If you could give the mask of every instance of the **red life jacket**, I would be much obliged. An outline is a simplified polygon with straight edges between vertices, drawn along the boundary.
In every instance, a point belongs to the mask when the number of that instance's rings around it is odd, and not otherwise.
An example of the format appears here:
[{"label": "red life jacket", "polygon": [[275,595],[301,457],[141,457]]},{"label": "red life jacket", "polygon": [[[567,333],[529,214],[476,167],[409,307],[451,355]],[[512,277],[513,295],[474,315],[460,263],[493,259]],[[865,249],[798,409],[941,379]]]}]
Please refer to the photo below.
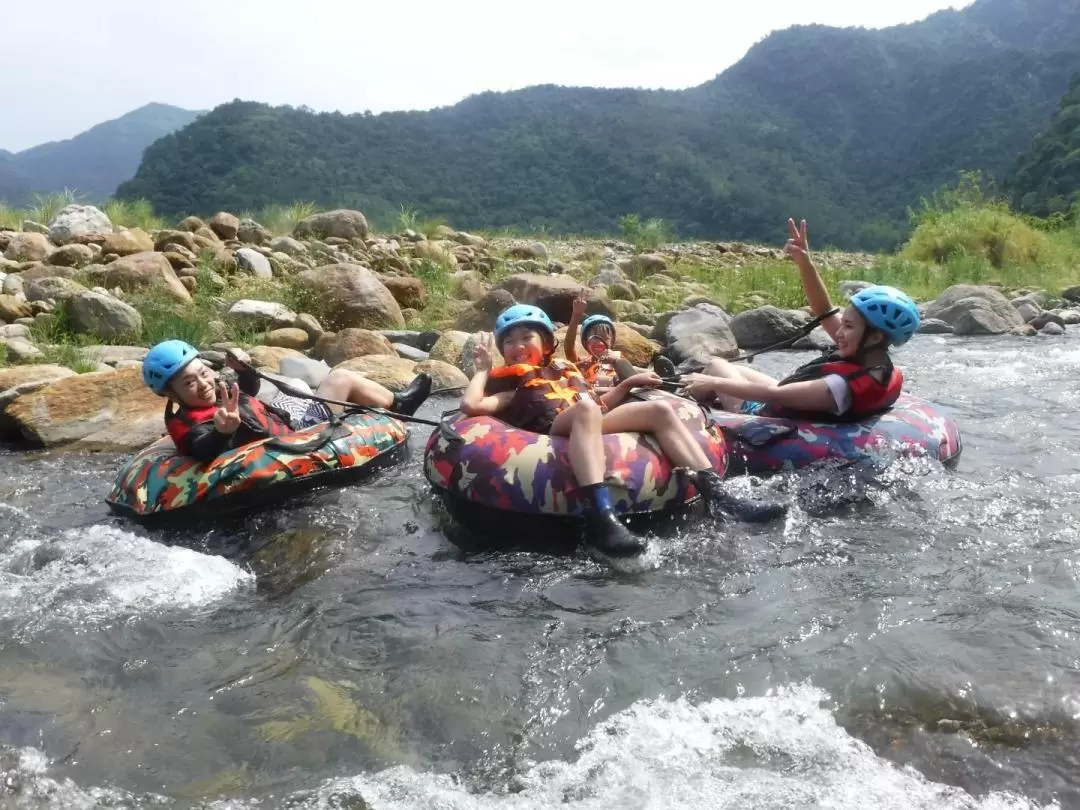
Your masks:
[{"label": "red life jacket", "polygon": [[[822,421],[825,416],[827,421],[856,421],[888,410],[898,399],[903,387],[903,374],[889,362],[875,366],[868,366],[842,358],[834,353],[810,362],[798,368],[789,376],[780,381],[779,385],[817,380],[829,375],[838,375],[844,379],[850,391],[851,401],[849,409],[841,415],[801,412],[775,405],[768,405],[760,411],[760,415],[791,418],[808,418]],[[880,382],[872,372],[885,371],[885,383]]]},{"label": "red life jacket", "polygon": [[614,367],[614,361],[622,357],[618,352],[612,351],[600,359],[590,356],[575,365],[589,385],[598,388],[611,388],[618,384],[619,380],[618,375]]},{"label": "red life jacket", "polygon": [[[237,433],[246,429],[246,435],[239,436],[241,444],[274,436],[286,435],[292,432],[291,428],[270,412],[262,401],[241,392],[239,400],[239,411],[242,424]],[[217,404],[196,408],[182,405],[177,406],[171,399],[166,407],[165,420],[167,431],[177,447],[181,448],[189,431],[196,425],[212,421],[217,408]]]},{"label": "red life jacket", "polygon": [[593,395],[591,388],[577,367],[567,362],[554,360],[542,366],[523,364],[492,369],[485,391],[488,395],[513,390],[515,395],[509,405],[499,413],[499,418],[517,428],[538,433],[548,433],[556,417],[585,397]]}]

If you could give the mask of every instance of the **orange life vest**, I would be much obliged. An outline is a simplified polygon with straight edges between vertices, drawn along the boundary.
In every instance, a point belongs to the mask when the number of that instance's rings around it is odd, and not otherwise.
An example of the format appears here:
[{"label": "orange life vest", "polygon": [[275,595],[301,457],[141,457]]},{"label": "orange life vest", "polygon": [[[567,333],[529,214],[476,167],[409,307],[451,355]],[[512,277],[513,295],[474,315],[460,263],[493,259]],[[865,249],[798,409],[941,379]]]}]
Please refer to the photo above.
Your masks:
[{"label": "orange life vest", "polygon": [[[241,444],[274,436],[286,435],[292,432],[291,428],[271,412],[263,402],[245,393],[241,393],[239,399],[239,411],[241,419],[241,427],[238,432],[243,431],[244,435],[238,436]],[[191,428],[196,425],[212,421],[217,408],[216,404],[197,408],[177,406],[171,399],[166,407],[165,420],[167,431],[177,447],[181,448]]]},{"label": "orange life vest", "polygon": [[622,357],[618,352],[612,351],[600,359],[590,356],[576,364],[578,369],[588,384],[597,388],[611,388],[618,384],[619,378],[614,366],[614,361]]},{"label": "orange life vest", "polygon": [[576,366],[568,362],[554,360],[542,366],[520,364],[492,369],[485,390],[488,395],[514,390],[515,394],[509,405],[498,416],[513,427],[538,433],[548,433],[556,417],[584,397],[593,396],[592,389]]},{"label": "orange life vest", "polygon": [[[831,421],[856,421],[888,410],[898,399],[903,387],[903,374],[889,362],[876,366],[868,366],[850,361],[833,354],[806,363],[778,384],[783,385],[821,379],[829,375],[837,375],[845,379],[851,395],[850,408],[843,414],[830,416]],[[767,405],[759,413],[767,416],[812,418],[821,421],[822,413],[802,413],[775,405]],[[885,382],[880,382],[872,372],[881,370],[886,372]]]}]

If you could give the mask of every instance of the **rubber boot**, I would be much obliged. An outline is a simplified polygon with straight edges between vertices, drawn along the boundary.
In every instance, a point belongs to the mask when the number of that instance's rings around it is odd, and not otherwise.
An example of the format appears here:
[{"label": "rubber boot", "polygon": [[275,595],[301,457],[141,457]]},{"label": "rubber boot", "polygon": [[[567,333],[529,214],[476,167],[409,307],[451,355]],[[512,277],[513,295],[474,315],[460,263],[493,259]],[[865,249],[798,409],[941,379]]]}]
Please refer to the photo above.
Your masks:
[{"label": "rubber boot", "polygon": [[670,359],[663,355],[658,354],[653,358],[652,365],[652,369],[661,377],[667,379],[675,377],[677,373],[674,364]]},{"label": "rubber boot", "polygon": [[726,514],[733,516],[742,521],[764,523],[784,516],[787,512],[786,505],[779,503],[759,502],[734,496],[727,491],[722,477],[715,470],[705,470],[695,473],[695,482],[705,504],[706,513],[711,517],[719,518]]},{"label": "rubber boot", "polygon": [[645,550],[645,544],[631,533],[627,527],[620,521],[611,509],[601,511],[590,511],[586,516],[587,529],[586,542],[593,548],[611,557],[625,557],[637,555]]},{"label": "rubber boot", "polygon": [[394,395],[392,404],[389,410],[396,413],[408,416],[413,415],[428,397],[432,387],[432,377],[428,374],[422,373],[417,375],[407,387]]}]

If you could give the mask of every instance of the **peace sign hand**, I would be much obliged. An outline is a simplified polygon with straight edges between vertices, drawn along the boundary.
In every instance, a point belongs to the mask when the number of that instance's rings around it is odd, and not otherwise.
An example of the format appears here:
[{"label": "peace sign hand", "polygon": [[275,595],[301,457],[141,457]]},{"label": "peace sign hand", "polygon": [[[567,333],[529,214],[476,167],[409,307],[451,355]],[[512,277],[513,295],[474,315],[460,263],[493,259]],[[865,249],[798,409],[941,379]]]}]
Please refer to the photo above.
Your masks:
[{"label": "peace sign hand", "polygon": [[483,332],[479,338],[474,353],[474,364],[476,372],[490,372],[492,368],[492,355],[493,337],[491,333]]},{"label": "peace sign hand", "polygon": [[790,237],[787,242],[784,250],[787,256],[791,258],[800,269],[812,267],[808,240],[807,223],[805,219],[801,221],[801,226],[796,226],[795,221],[789,218],[788,222]]},{"label": "peace sign hand", "polygon": [[587,293],[586,288],[582,287],[579,291],[578,295],[572,300],[572,313],[575,319],[580,320],[585,314],[587,306]]},{"label": "peace sign hand", "polygon": [[214,425],[216,430],[221,433],[230,435],[236,432],[241,423],[239,411],[239,387],[235,383],[228,387],[224,382],[218,382],[219,405],[214,414]]}]

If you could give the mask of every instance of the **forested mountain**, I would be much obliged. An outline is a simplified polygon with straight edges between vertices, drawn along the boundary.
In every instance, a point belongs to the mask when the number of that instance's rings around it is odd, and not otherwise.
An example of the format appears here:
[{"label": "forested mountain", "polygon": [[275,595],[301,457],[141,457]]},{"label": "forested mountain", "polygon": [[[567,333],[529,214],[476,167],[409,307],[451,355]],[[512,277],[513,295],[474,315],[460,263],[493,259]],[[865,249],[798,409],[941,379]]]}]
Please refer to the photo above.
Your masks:
[{"label": "forested mountain", "polygon": [[1035,138],[1029,151],[1021,157],[1009,182],[1015,206],[1024,212],[1044,217],[1056,213],[1064,213],[1080,204],[1080,72],[1074,78],[1049,127]]},{"label": "forested mountain", "polygon": [[876,248],[894,245],[907,228],[906,208],[963,169],[981,169],[1001,178],[1049,120],[1080,61],[1080,5],[1074,0],[979,0],[961,11],[941,11],[918,23],[877,30],[801,26],[774,33],[752,48],[740,62],[706,84],[684,91],[603,90],[542,86],[511,93],[485,93],[434,111],[345,116],[238,101],[226,104],[150,147],[135,177],[118,191],[125,197],[146,197],[164,214],[250,209],[295,200],[353,206],[383,216],[405,202],[462,227],[541,226],[564,231],[611,231],[626,212],[667,219],[684,236],[777,240],[789,215],[812,218],[819,243]]},{"label": "forested mountain", "polygon": [[118,185],[134,175],[146,147],[160,138],[192,122],[199,113],[168,105],[152,103],[113,120],[102,123],[68,140],[47,143],[16,153],[0,150],[0,200],[13,205],[23,205],[35,194],[44,194],[70,188],[89,200],[104,200],[112,196]]}]

